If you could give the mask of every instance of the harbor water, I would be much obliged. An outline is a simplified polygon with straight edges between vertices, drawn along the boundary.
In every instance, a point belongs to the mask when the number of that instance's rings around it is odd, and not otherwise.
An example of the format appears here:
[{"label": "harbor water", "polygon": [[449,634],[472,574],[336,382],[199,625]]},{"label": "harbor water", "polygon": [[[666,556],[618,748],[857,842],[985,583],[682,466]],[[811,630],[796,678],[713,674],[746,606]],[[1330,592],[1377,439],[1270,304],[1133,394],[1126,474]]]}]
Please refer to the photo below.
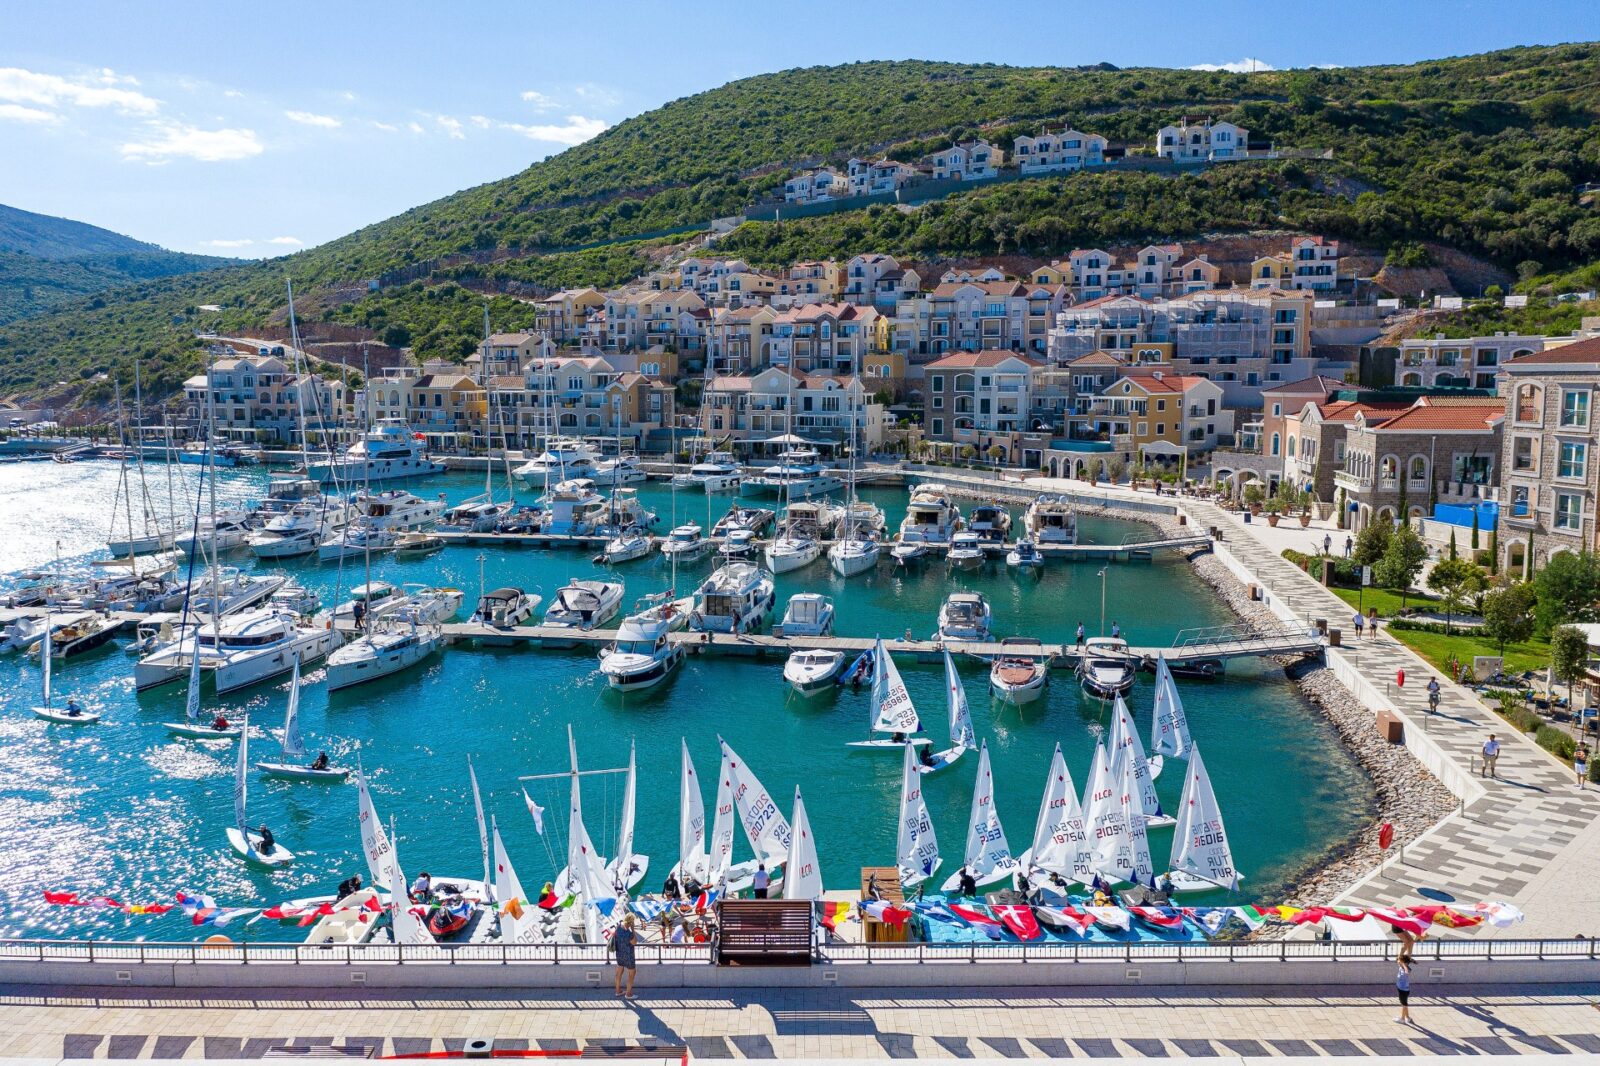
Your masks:
[{"label": "harbor water", "polygon": [[[893,864],[901,763],[898,754],[847,749],[867,734],[869,693],[863,687],[802,701],[783,685],[781,658],[694,656],[659,688],[623,696],[606,688],[593,651],[456,646],[397,676],[329,695],[320,665],[303,676],[300,725],[309,747],[367,771],[380,814],[394,819],[406,873],[479,878],[483,873],[467,771],[469,757],[523,882],[531,890],[564,866],[567,780],[520,782],[518,777],[564,771],[569,723],[585,770],[624,766],[635,743],[639,777],[635,850],[652,858],[645,889],[656,889],[677,856],[680,738],[686,738],[712,809],[719,734],[738,752],[787,813],[797,784],[803,789],[828,888],[853,888],[863,865]],[[189,939],[201,934],[180,917],[148,918],[45,905],[43,890],[67,890],[134,903],[171,902],[177,890],[206,893],[223,905],[260,906],[324,892],[365,866],[360,854],[354,786],[251,780],[250,821],[267,823],[298,860],[280,872],[249,869],[230,854],[223,832],[233,824],[234,744],[173,739],[160,724],[183,715],[183,682],[136,695],[123,641],[58,666],[55,690],[105,714],[97,727],[54,727],[30,715],[42,682],[37,662],[19,655],[0,660],[5,695],[0,720],[1,935]],[[1210,902],[1253,902],[1334,842],[1363,827],[1372,790],[1325,723],[1273,663],[1241,658],[1217,681],[1178,681],[1192,732],[1205,757],[1245,885]],[[823,561],[777,578],[778,608],[800,590],[833,596],[840,635],[930,636],[941,600],[955,588],[982,592],[993,605],[995,633],[1069,642],[1080,620],[1092,635],[1115,622],[1132,645],[1168,645],[1182,629],[1232,622],[1231,614],[1178,556],[1115,564],[1051,560],[1040,578],[1018,578],[995,562],[974,573],[949,573],[940,559],[897,570],[886,556],[874,574],[842,580]],[[1056,671],[1046,698],[1020,709],[991,700],[984,663],[960,663],[978,735],[991,748],[999,809],[1013,853],[1029,846],[1053,746],[1060,742],[1080,795],[1107,708],[1081,694],[1070,673]],[[64,559],[79,566],[103,547],[111,528],[118,463],[0,465],[0,572],[11,576]],[[611,569],[591,562],[592,551],[460,546],[414,561],[374,556],[372,578],[461,588],[466,618],[483,585],[539,589],[547,603],[569,578],[602,577],[626,582],[625,604],[669,587],[673,576],[658,555]],[[976,757],[924,780],[947,874],[961,863]],[[252,718],[251,761],[275,757],[288,686],[285,678],[220,698],[206,690],[203,713]],[[291,574],[332,605],[366,577],[362,561],[260,563],[241,550],[224,563]],[[622,775],[584,777],[585,821],[601,852],[613,853],[622,796]],[[942,667],[901,660],[901,671],[936,748],[947,742]],[[661,524],[719,517],[731,501],[649,483],[638,490]],[[260,497],[267,479],[260,467],[218,471],[218,505]],[[482,475],[448,474],[406,487],[457,501],[482,491]],[[1141,527],[1109,518],[1081,517],[1082,541],[1118,544]],[[199,470],[173,466],[171,497],[180,513],[194,509]],[[1142,674],[1128,702],[1148,744],[1152,677]],[[898,525],[907,499],[903,489],[863,491]],[[716,565],[712,556],[678,571],[676,593],[686,596]],[[168,509],[168,467],[153,463],[147,481],[157,511]],[[1176,807],[1184,775],[1175,764],[1156,782],[1164,807]],[[1157,870],[1164,870],[1172,829],[1149,833]],[[267,940],[284,934],[270,923],[228,933]],[[523,790],[549,812],[538,834],[524,802]],[[734,858],[749,855],[741,834]]]}]

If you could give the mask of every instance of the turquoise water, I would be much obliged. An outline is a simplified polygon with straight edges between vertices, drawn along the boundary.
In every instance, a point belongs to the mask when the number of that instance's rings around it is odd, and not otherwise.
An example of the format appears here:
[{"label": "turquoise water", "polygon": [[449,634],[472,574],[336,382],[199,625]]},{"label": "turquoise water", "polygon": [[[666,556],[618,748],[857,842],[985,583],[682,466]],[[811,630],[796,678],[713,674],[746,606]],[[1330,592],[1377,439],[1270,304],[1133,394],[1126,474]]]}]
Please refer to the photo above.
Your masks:
[{"label": "turquoise water", "polygon": [[[569,722],[585,768],[625,766],[630,739],[638,745],[639,803],[636,850],[652,856],[651,889],[677,857],[679,738],[686,737],[702,779],[712,781],[720,732],[787,810],[797,783],[803,788],[828,886],[853,887],[861,865],[893,863],[899,758],[844,748],[867,731],[868,693],[846,691],[807,702],[789,697],[779,659],[691,658],[665,686],[623,697],[607,689],[592,653],[455,647],[406,674],[331,695],[309,671],[300,704],[307,743],[346,764],[362,759],[382,815],[395,817],[406,872],[482,876],[466,767],[469,755],[525,886],[543,883],[565,855],[565,782],[531,782],[529,793],[551,811],[541,838],[526,813],[517,776],[563,770]],[[251,780],[250,820],[267,822],[299,861],[277,874],[247,869],[229,854],[222,833],[232,822],[233,747],[173,740],[159,724],[183,713],[183,684],[134,694],[130,658],[113,645],[65,665],[56,684],[107,715],[97,728],[52,727],[28,714],[41,685],[36,663],[0,658],[5,695],[0,717],[1,935],[190,938],[197,932],[179,918],[126,918],[44,905],[41,889],[67,889],[140,903],[169,901],[177,889],[205,892],[230,905],[262,905],[329,890],[349,873],[362,872],[353,787]],[[1221,682],[1179,682],[1194,736],[1205,754],[1250,900],[1363,822],[1371,791],[1330,730],[1272,665],[1241,659]],[[982,591],[993,603],[996,632],[1066,641],[1081,619],[1093,634],[1099,626],[1101,564],[1052,562],[1041,580],[1017,580],[1000,567],[948,577],[942,563],[843,581],[822,562],[778,578],[779,606],[797,590],[822,591],[835,597],[839,633],[930,634],[939,604],[953,584]],[[1059,741],[1081,792],[1103,713],[1059,672],[1046,698],[1020,711],[991,702],[983,666],[961,666],[979,736],[988,741],[995,769],[998,806],[1014,851],[1028,846],[1053,745]],[[84,558],[105,542],[118,475],[112,462],[0,466],[0,573],[17,573],[62,555]],[[1112,565],[1106,579],[1107,612],[1133,644],[1164,644],[1185,627],[1229,622],[1229,614],[1181,560],[1162,557],[1151,563]],[[569,578],[603,574],[585,552],[514,549],[482,551],[487,584],[541,588],[547,599]],[[948,871],[959,864],[976,758],[924,782]],[[456,585],[472,604],[479,590],[479,547],[453,547],[420,561],[373,560],[374,578]],[[221,698],[206,693],[206,709],[253,716],[252,760],[273,756],[288,686],[281,681]],[[585,778],[587,827],[603,851],[613,850],[621,788],[619,775]],[[942,670],[906,660],[900,667],[932,736],[945,739]],[[274,566],[322,592],[325,606],[363,577],[360,566],[298,560]],[[616,567],[631,601],[668,585],[668,570],[657,558]],[[458,500],[481,491],[481,476],[446,475],[413,488]],[[242,468],[222,475],[220,498],[259,496],[266,473]],[[1084,540],[1117,543],[1138,526],[1085,516]],[[1142,676],[1129,702],[1144,736],[1149,736],[1150,677]],[[679,520],[706,519],[706,499],[686,492],[677,501]],[[906,497],[897,489],[869,492],[897,525]],[[652,483],[639,494],[671,521],[671,493]],[[1176,805],[1183,775],[1170,771],[1156,782],[1165,805]],[[178,467],[174,496],[192,501],[196,470]],[[682,595],[714,566],[709,558],[679,574]],[[1171,829],[1155,829],[1150,841],[1159,868],[1170,847]],[[150,487],[164,509],[167,468],[156,465]],[[233,928],[229,935],[280,936],[277,927]],[[248,568],[257,564],[246,551],[230,561]]]}]

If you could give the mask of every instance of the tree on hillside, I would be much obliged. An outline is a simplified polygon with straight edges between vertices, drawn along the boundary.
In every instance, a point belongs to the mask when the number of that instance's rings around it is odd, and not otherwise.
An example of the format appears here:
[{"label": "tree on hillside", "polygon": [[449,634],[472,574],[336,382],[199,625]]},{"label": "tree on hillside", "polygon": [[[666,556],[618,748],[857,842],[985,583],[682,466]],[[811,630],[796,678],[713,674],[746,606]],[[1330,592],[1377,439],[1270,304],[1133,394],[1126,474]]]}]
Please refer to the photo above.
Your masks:
[{"label": "tree on hillside", "polygon": [[1427,579],[1427,586],[1440,596],[1446,615],[1447,635],[1451,630],[1452,616],[1468,598],[1477,594],[1486,586],[1486,578],[1481,568],[1465,560],[1457,558],[1450,558],[1435,564]]},{"label": "tree on hillside", "polygon": [[1386,552],[1393,535],[1393,529],[1389,522],[1374,517],[1357,535],[1352,558],[1356,564],[1362,566],[1376,565]]},{"label": "tree on hillside", "polygon": [[1419,537],[1409,524],[1399,525],[1390,538],[1384,552],[1374,568],[1375,583],[1380,587],[1399,591],[1402,597],[1402,609],[1406,604],[1408,593],[1427,556],[1426,548]]},{"label": "tree on hillside", "polygon": [[1584,675],[1589,652],[1587,639],[1583,631],[1573,626],[1561,626],[1554,631],[1551,642],[1552,668],[1556,680],[1566,683],[1568,690],[1568,707],[1572,707],[1573,684]]},{"label": "tree on hillside", "polygon": [[1595,603],[1600,599],[1600,559],[1588,551],[1578,553],[1560,552],[1553,556],[1534,578],[1536,633],[1547,637],[1557,626],[1571,622],[1596,621]]},{"label": "tree on hillside", "polygon": [[1532,636],[1534,629],[1533,607],[1534,603],[1534,589],[1530,583],[1520,582],[1490,592],[1484,597],[1482,611],[1484,634],[1498,643],[1500,653],[1503,657],[1506,645],[1520,643]]}]

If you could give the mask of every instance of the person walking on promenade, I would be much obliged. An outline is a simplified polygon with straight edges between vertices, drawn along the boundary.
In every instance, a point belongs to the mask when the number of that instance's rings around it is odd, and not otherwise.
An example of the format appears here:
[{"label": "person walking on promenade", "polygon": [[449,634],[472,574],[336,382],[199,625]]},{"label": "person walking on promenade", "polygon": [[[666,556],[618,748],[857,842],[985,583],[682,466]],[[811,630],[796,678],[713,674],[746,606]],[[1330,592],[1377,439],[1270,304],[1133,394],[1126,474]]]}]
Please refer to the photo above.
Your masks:
[{"label": "person walking on promenade", "polygon": [[1355,634],[1358,640],[1362,637],[1364,633],[1365,617],[1359,610],[1353,614],[1353,625],[1355,630]]},{"label": "person walking on promenade", "polygon": [[1588,754],[1586,746],[1580,745],[1576,750],[1573,763],[1579,789],[1585,789],[1588,770]]},{"label": "person walking on promenade", "polygon": [[1323,541],[1323,554],[1326,556],[1331,556],[1332,542],[1331,534],[1325,534]]},{"label": "person walking on promenade", "polygon": [[1369,633],[1372,639],[1377,639],[1379,635],[1379,619],[1376,607],[1368,609],[1368,625]]},{"label": "person walking on promenade", "polygon": [[1344,546],[1344,555],[1347,559],[1352,557],[1353,551],[1353,539],[1348,535],[1347,535]]},{"label": "person walking on promenade", "polygon": [[[635,948],[638,937],[635,930],[636,922],[634,915],[630,914],[624,918],[622,925],[614,933],[609,947],[616,954],[615,993],[618,997],[631,998],[633,994],[636,972]],[[626,991],[624,991],[624,973],[626,977]]]},{"label": "person walking on promenade", "polygon": [[1413,1024],[1409,1012],[1410,972],[1411,961],[1409,956],[1403,955],[1397,961],[1397,971],[1395,983],[1399,1005],[1399,1012],[1394,1021],[1404,1024]]},{"label": "person walking on promenade", "polygon": [[1491,733],[1482,748],[1483,765],[1480,771],[1480,777],[1489,776],[1497,779],[1497,762],[1500,752],[1500,745],[1496,738],[1496,735]]}]

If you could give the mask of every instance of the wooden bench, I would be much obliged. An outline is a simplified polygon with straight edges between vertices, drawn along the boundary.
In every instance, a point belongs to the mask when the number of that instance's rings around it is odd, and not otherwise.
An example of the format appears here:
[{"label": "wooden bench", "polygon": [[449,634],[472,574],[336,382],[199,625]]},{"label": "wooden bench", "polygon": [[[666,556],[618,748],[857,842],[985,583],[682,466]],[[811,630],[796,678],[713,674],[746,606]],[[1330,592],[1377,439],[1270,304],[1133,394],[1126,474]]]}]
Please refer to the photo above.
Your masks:
[{"label": "wooden bench", "polygon": [[814,919],[813,903],[805,900],[730,900],[719,902],[719,936],[715,960],[717,965],[806,966],[812,963]]},{"label": "wooden bench", "polygon": [[[904,907],[904,895],[898,868],[894,866],[861,867],[861,900],[873,898],[872,890],[875,885],[877,898],[885,901],[896,907]],[[863,915],[863,940],[869,943],[893,943],[906,942],[909,938],[908,924],[895,926],[868,915]]]}]

